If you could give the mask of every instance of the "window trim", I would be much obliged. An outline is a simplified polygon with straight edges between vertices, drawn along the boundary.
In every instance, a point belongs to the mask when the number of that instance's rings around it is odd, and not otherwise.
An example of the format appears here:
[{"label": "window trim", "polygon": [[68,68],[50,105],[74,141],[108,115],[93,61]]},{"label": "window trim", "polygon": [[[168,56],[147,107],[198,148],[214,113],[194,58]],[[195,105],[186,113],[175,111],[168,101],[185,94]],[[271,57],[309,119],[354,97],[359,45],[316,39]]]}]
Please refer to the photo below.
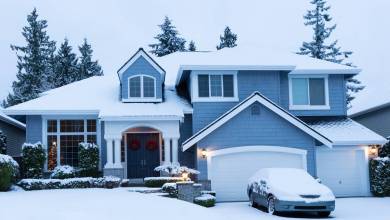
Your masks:
[{"label": "window trim", "polygon": [[[289,110],[330,110],[329,99],[329,84],[328,75],[290,75],[288,76],[289,86]],[[325,105],[309,105],[311,104],[305,105],[295,105],[293,104],[292,83],[292,79],[294,79],[295,78],[306,79],[315,78],[319,78],[324,79],[325,97]],[[308,93],[308,98],[310,102],[310,86],[307,87]]]},{"label": "window trim", "polygon": [[[130,102],[161,102],[162,100],[161,98],[157,98],[157,89],[156,84],[157,86],[156,80],[157,82],[156,77],[150,75],[144,74],[139,74],[135,75],[128,77],[127,87],[128,89],[128,98],[121,99],[123,100],[121,101]],[[131,97],[130,94],[130,80],[136,77],[140,77],[140,97]],[[152,79],[153,79],[154,85],[154,97],[144,97],[144,77],[148,77]]]},{"label": "window trim", "polygon": [[[191,74],[191,101],[194,102],[235,102],[239,101],[238,96],[237,75],[237,71],[198,71]],[[220,97],[211,96],[211,89],[210,76],[209,79],[209,96],[207,97],[199,97],[198,79],[198,75],[221,75],[221,84],[222,96]],[[224,86],[223,83],[223,76],[225,75],[232,75],[233,77],[233,97],[223,97]]]}]

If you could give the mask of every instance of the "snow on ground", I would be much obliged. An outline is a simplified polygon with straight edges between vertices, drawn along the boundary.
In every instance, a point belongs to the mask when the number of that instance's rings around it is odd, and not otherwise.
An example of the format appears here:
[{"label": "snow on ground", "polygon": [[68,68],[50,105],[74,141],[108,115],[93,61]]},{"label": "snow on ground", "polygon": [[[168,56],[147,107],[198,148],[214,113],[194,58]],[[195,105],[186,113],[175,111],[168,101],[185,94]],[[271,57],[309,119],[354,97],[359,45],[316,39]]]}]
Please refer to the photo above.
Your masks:
[{"label": "snow on ground", "polygon": [[[84,219],[102,220],[113,219],[167,219],[174,220],[178,219],[195,220],[206,220],[210,219],[215,220],[221,219],[226,220],[233,220],[242,219],[246,220],[271,219],[287,219],[283,217],[270,216],[261,210],[249,207],[247,202],[233,203],[218,203],[214,208],[206,208],[193,204],[152,194],[146,194],[133,192],[129,192],[129,188],[119,188],[115,189],[78,189],[56,190],[28,191],[16,191],[4,193],[0,193],[0,207],[1,219],[36,220],[54,219],[58,220],[73,219],[71,220]],[[390,215],[387,208],[390,207],[390,198],[350,198],[348,199],[338,199],[336,203],[336,211],[332,215],[333,219],[351,220],[370,219],[381,220],[390,219]],[[307,215],[294,215],[287,218],[296,217],[297,220]]]}]

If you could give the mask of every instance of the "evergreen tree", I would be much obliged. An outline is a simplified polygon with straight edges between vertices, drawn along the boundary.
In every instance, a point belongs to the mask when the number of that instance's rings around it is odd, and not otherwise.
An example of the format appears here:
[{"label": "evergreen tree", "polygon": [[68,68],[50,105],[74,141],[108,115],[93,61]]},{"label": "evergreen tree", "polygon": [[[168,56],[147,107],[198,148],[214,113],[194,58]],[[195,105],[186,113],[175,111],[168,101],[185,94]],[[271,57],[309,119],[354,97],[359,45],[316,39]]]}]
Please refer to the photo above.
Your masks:
[{"label": "evergreen tree", "polygon": [[7,146],[7,138],[5,134],[0,130],[0,154],[6,154]]},{"label": "evergreen tree", "polygon": [[195,41],[194,43],[194,41],[190,41],[189,45],[188,46],[188,51],[196,51]]},{"label": "evergreen tree", "polygon": [[78,79],[76,80],[79,80],[87,78],[94,76],[99,76],[103,75],[103,72],[100,65],[99,65],[98,61],[92,61],[92,55],[93,51],[90,44],[88,44],[87,39],[84,39],[83,45],[79,46],[79,50],[81,55],[79,59],[78,70]]},{"label": "evergreen tree", "polygon": [[152,44],[148,45],[153,49],[150,52],[160,57],[178,51],[185,51],[185,44],[186,40],[183,38],[179,37],[179,34],[174,25],[172,25],[172,21],[166,16],[164,21],[163,24],[157,26],[161,27],[160,28],[162,32],[155,37],[154,38],[159,42],[157,43]]},{"label": "evergreen tree", "polygon": [[[302,55],[307,55],[311,57],[345,65],[352,66],[352,63],[344,61],[352,55],[352,51],[344,51],[337,45],[338,41],[337,40],[327,43],[327,41],[331,35],[334,30],[336,29],[336,25],[328,25],[332,19],[329,13],[330,6],[326,6],[326,0],[312,0],[311,3],[315,7],[307,12],[304,16],[306,26],[311,26],[314,32],[312,41],[308,42],[304,42],[300,48],[300,51],[296,53]],[[349,78],[347,81],[347,103],[350,107],[350,103],[354,98],[353,94],[358,92],[364,88],[364,86],[362,86],[360,81],[354,78]]]},{"label": "evergreen tree", "polygon": [[55,42],[49,39],[46,31],[47,25],[47,20],[38,20],[38,14],[35,8],[27,17],[28,26],[23,27],[22,35],[25,39],[27,44],[24,46],[11,45],[11,49],[16,52],[17,58],[17,67],[18,71],[17,75],[17,80],[13,82],[12,86],[13,92],[7,96],[7,100],[3,102],[4,107],[6,107],[21,103],[38,97],[40,93],[47,90],[50,86],[46,83],[48,78],[52,73],[48,65],[47,65],[52,57],[55,50]]},{"label": "evergreen tree", "polygon": [[55,88],[60,87],[76,81],[80,78],[78,75],[78,70],[77,66],[78,66],[76,54],[72,52],[72,48],[69,44],[69,42],[66,38],[63,43],[61,45],[55,57],[55,61],[53,78],[51,80],[54,89]]},{"label": "evergreen tree", "polygon": [[237,34],[233,33],[229,27],[227,25],[224,31],[224,34],[220,36],[220,41],[219,45],[216,46],[217,50],[219,50],[226,47],[231,48],[237,46],[236,42],[237,40]]}]

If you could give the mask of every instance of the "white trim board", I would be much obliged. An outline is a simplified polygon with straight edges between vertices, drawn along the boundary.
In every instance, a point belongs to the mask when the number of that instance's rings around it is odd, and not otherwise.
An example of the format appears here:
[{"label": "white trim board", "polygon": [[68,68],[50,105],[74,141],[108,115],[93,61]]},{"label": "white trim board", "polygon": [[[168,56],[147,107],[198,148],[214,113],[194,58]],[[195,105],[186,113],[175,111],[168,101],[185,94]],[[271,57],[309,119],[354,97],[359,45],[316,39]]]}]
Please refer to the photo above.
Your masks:
[{"label": "white trim board", "polygon": [[270,100],[263,96],[259,92],[255,92],[250,96],[246,99],[218,118],[201,130],[185,141],[182,145],[182,150],[185,151],[201,140],[228,121],[255,102],[258,102],[288,121],[300,129],[319,141],[327,146],[331,148],[333,144],[332,141],[313,129],[305,123],[296,117],[279,107],[274,103]]}]

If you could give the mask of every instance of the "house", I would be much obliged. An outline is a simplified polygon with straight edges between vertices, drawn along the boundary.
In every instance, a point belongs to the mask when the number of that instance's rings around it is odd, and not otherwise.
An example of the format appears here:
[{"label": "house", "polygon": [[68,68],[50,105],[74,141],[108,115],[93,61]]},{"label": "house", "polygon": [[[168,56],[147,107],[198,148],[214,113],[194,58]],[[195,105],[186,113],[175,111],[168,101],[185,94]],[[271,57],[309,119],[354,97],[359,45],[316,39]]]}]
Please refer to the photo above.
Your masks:
[{"label": "house", "polygon": [[[259,48],[236,47],[212,52],[179,52],[162,57],[153,57],[141,48],[114,74],[86,79],[46,92],[36,99],[5,109],[8,115],[26,115],[26,138],[28,142],[42,142],[48,151],[51,164],[61,164],[78,165],[78,143],[84,141],[97,143],[101,149],[101,167],[106,175],[113,175],[125,178],[140,178],[159,175],[152,169],[165,162],[176,162],[199,170],[198,181],[210,185],[217,193],[218,201],[236,201],[247,200],[246,191],[247,180],[254,172],[263,167],[290,167],[306,169],[311,175],[318,177],[339,196],[370,196],[367,164],[371,146],[385,144],[384,138],[347,117],[346,94],[346,79],[360,73],[358,69],[294,54],[269,51]],[[54,166],[46,166],[49,171]]]},{"label": "house", "polygon": [[23,144],[25,141],[25,130],[26,126],[22,123],[15,119],[10,117],[3,113],[1,109],[0,110],[0,131],[6,136],[7,140],[6,154],[7,154],[13,157],[20,157],[21,153],[21,148]]},{"label": "house", "polygon": [[348,116],[350,117],[354,120],[360,123],[373,131],[388,139],[390,139],[390,102],[383,102],[385,103],[380,103],[369,107],[361,108],[358,109],[352,108],[351,114]]}]

